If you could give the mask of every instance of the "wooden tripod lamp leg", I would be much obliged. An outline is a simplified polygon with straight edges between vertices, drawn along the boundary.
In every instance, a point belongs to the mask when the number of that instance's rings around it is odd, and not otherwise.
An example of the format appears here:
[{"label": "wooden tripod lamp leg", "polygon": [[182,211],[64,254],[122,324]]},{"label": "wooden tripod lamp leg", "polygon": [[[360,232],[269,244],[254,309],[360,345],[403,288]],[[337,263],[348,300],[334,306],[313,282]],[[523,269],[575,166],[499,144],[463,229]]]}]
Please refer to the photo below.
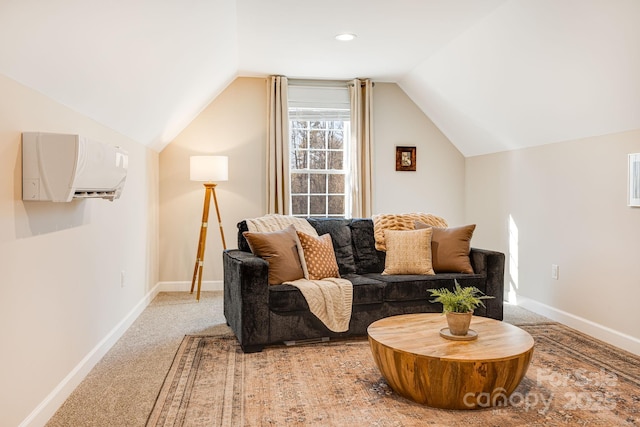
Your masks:
[{"label": "wooden tripod lamp leg", "polygon": [[214,202],[216,210],[218,222],[219,224],[219,228],[221,236],[223,248],[225,250],[227,249],[226,246],[222,223],[220,213],[218,206],[218,203],[215,190],[215,185],[213,188],[213,192]]},{"label": "wooden tripod lamp leg", "polygon": [[198,281],[197,294],[196,298],[199,302],[201,287],[203,266],[205,250],[207,229],[208,229],[209,206],[210,206],[211,193],[214,192],[215,184],[205,183],[205,196],[204,201],[202,221],[196,261],[194,271],[191,288],[191,292],[193,294],[196,277]]}]

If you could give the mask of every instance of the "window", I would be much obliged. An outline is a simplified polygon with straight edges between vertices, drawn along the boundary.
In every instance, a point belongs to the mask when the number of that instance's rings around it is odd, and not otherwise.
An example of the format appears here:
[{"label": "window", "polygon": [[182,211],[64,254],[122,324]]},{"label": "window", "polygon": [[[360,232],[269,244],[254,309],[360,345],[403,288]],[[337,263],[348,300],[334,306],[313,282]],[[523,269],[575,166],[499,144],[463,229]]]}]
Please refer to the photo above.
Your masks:
[{"label": "window", "polygon": [[289,91],[289,133],[290,211],[293,216],[350,217],[349,160],[350,114],[349,95],[346,83],[339,86],[327,86],[295,85],[290,82]]}]

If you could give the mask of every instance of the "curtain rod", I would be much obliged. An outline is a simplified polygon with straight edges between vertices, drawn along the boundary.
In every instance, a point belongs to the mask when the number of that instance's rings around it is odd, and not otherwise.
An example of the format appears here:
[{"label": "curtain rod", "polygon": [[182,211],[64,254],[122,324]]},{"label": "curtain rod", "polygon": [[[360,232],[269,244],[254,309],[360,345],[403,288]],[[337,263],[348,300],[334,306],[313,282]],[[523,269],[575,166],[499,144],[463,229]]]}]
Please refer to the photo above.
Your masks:
[{"label": "curtain rod", "polygon": [[[367,84],[364,82],[363,82],[359,85],[362,87],[363,87]],[[371,81],[372,88],[373,87],[375,87],[375,82]],[[349,84],[350,86],[354,84],[350,82]]]},{"label": "curtain rod", "polygon": [[289,86],[309,86],[324,87],[322,86],[329,87],[344,86],[348,85],[351,81],[335,80],[322,80],[300,79],[288,79]]},{"label": "curtain rod", "polygon": [[[353,85],[352,80],[321,80],[299,79],[288,79],[288,86],[307,86],[326,87],[330,87],[349,86]],[[372,82],[372,86],[375,86],[375,82]],[[364,86],[363,82],[360,86]]]}]

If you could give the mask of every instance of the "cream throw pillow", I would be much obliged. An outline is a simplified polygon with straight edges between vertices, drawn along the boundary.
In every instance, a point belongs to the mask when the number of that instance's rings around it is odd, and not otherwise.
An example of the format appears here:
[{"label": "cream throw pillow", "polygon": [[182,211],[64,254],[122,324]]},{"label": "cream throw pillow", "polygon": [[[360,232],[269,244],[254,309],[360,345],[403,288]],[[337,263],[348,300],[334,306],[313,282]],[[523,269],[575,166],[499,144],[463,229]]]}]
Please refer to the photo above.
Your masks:
[{"label": "cream throw pillow", "polygon": [[319,280],[327,278],[340,278],[339,272],[331,237],[328,233],[318,237],[312,236],[299,231],[297,233],[303,251],[309,280]]},{"label": "cream throw pillow", "polygon": [[432,265],[431,244],[432,229],[423,229],[421,230],[407,230],[403,231],[395,230],[385,230],[384,234],[385,238],[386,251],[385,268],[382,274],[387,275],[419,274],[424,275],[435,275]]}]

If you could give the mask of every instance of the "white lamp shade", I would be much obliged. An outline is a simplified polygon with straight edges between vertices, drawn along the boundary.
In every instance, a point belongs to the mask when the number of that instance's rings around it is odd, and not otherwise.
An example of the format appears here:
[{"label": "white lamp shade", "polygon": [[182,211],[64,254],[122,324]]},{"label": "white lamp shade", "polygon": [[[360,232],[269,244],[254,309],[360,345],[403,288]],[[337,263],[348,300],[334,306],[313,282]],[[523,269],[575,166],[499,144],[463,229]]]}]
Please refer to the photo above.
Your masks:
[{"label": "white lamp shade", "polygon": [[211,182],[228,180],[228,156],[190,156],[190,180],[195,181]]}]

